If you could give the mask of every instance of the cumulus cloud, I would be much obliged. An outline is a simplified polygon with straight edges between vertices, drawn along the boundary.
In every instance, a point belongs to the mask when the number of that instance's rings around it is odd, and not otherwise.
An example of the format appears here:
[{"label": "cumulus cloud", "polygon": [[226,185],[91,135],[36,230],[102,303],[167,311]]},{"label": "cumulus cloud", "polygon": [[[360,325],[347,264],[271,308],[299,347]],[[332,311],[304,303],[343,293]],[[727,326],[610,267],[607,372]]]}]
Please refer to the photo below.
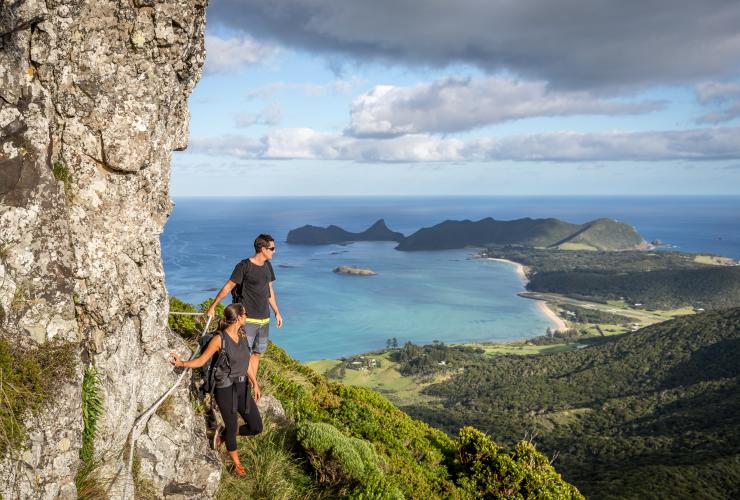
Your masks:
[{"label": "cumulus cloud", "polygon": [[244,32],[263,40],[332,57],[345,56],[360,61],[377,60],[441,67],[454,63],[469,63],[489,72],[506,69],[531,79],[544,79],[559,87],[593,88],[628,87],[661,83],[693,82],[736,74],[740,57],[740,2],[724,0],[650,0],[619,2],[612,0],[564,0],[556,2],[539,0],[459,0],[454,2],[407,0],[378,0],[371,2],[336,0],[217,0],[209,5],[209,22]]},{"label": "cumulus cloud", "polygon": [[698,100],[702,105],[717,108],[698,119],[698,123],[710,123],[714,124],[732,120],[740,116],[740,82],[704,82],[696,86],[696,92]]},{"label": "cumulus cloud", "polygon": [[398,86],[378,86],[355,100],[352,105],[350,132],[356,136],[390,136],[428,132],[435,133],[447,133],[458,132],[497,123],[530,117],[590,114],[613,115],[646,113],[661,108],[662,102],[629,103],[596,98],[583,91],[552,91],[544,81],[524,81],[501,77],[481,78],[469,78],[449,77],[433,82],[404,87]]},{"label": "cumulus cloud", "polygon": [[712,128],[677,131],[588,133],[561,132],[514,136],[500,139],[490,138],[469,141],[427,134],[415,134],[383,139],[375,138],[356,138],[341,134],[320,132],[307,128],[274,130],[259,139],[240,136],[230,136],[219,138],[192,139],[190,148],[192,152],[252,159],[294,159],[345,160],[367,162],[417,162],[509,160],[551,162],[696,160],[703,161],[740,159],[740,127],[716,127]]},{"label": "cumulus cloud", "polygon": [[277,126],[281,122],[282,118],[282,107],[277,103],[272,103],[258,113],[241,112],[234,117],[234,123],[237,128],[246,128],[255,125]]},{"label": "cumulus cloud", "polygon": [[212,74],[233,71],[240,66],[260,63],[271,57],[276,53],[277,49],[274,45],[270,45],[259,42],[250,37],[245,35],[232,38],[224,38],[208,33],[205,40],[206,51],[205,74]]}]

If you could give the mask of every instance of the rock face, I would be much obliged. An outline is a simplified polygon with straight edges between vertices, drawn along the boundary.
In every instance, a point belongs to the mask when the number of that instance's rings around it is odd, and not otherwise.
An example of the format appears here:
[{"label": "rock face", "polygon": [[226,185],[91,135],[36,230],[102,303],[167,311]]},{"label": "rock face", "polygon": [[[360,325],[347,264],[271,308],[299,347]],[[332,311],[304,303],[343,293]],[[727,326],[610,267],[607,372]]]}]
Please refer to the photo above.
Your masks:
[{"label": "rock face", "polygon": [[[105,408],[94,443],[103,463],[98,476],[111,481],[110,498],[133,497],[133,482],[126,472],[124,453],[133,420],[162,394],[176,377],[165,356],[170,348],[183,347],[166,325],[168,307],[158,238],[171,209],[168,191],[171,151],[187,147],[187,99],[200,75],[205,55],[203,41],[206,0],[14,0],[0,5],[0,307],[0,335],[28,346],[57,338],[79,344],[79,370],[73,380],[60,381],[55,407],[26,422],[30,432],[27,447],[0,459],[0,493],[3,498],[76,498],[74,478],[78,468],[81,437],[80,385],[83,365],[93,364],[101,374]],[[221,467],[203,435],[192,435],[199,426],[183,386],[175,395],[171,422],[155,415],[136,445],[141,481],[147,481],[159,497],[211,497],[217,485]]]}]

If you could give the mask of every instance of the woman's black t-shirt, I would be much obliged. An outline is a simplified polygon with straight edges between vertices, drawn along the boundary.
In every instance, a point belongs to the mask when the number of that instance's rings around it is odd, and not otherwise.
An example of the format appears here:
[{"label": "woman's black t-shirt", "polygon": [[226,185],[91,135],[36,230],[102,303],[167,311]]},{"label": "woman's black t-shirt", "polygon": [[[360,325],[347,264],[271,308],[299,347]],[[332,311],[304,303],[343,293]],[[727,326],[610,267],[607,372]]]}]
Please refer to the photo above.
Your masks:
[{"label": "woman's black t-shirt", "polygon": [[234,342],[227,332],[223,332],[223,344],[220,349],[227,354],[230,366],[229,377],[246,376],[246,372],[248,367],[250,354],[247,338],[243,335],[239,335],[239,342]]}]

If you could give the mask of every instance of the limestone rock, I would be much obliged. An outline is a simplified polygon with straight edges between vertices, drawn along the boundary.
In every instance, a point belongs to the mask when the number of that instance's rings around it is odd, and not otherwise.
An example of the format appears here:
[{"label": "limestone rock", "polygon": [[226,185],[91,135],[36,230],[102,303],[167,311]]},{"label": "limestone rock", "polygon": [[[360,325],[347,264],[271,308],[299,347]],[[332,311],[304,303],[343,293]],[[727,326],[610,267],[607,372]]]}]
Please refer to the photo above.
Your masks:
[{"label": "limestone rock", "polygon": [[278,425],[283,426],[289,423],[289,419],[286,414],[281,402],[273,396],[269,395],[263,395],[257,403],[258,408],[263,418],[267,418]]},{"label": "limestone rock", "polygon": [[[78,1],[18,0],[0,5],[0,308],[0,336],[22,344],[35,345],[54,338],[79,344],[79,368],[73,380],[59,381],[60,393],[53,407],[26,421],[30,436],[26,448],[0,458],[0,494],[4,498],[76,498],[74,479],[78,469],[82,427],[80,391],[83,364],[93,364],[102,375],[105,408],[95,445],[107,457],[100,475],[112,478],[113,497],[133,496],[132,481],[125,473],[124,453],[132,423],[142,409],[148,408],[176,377],[165,356],[168,349],[182,344],[167,328],[167,300],[158,238],[172,206],[168,192],[171,151],[187,146],[187,99],[199,78],[205,55],[203,40],[206,0],[82,0]],[[143,473],[158,497],[203,498],[214,494],[220,467],[199,428],[185,389],[180,388],[173,403],[179,426],[155,417],[136,446]]]}]

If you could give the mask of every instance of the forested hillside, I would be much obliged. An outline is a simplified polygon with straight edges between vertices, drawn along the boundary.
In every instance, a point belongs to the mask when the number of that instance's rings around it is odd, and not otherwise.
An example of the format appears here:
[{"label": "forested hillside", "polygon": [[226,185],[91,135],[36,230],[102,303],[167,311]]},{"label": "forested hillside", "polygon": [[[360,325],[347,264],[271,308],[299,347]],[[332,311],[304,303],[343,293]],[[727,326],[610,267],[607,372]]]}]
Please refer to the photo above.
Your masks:
[{"label": "forested hillside", "polygon": [[[711,265],[703,263],[702,257],[695,254],[667,252],[606,252],[542,250],[508,247],[488,248],[484,256],[509,259],[527,266],[530,280],[526,288],[533,292],[555,293],[597,302],[613,300],[623,300],[630,305],[639,304],[650,309],[674,309],[685,307],[708,309],[740,306],[740,265]],[[731,259],[716,258],[721,262],[730,263]]]},{"label": "forested hillside", "polygon": [[[559,455],[555,466],[588,497],[607,498],[739,498],[740,479],[740,307],[685,317],[642,329],[584,349],[549,355],[520,357],[508,356],[491,358],[468,350],[464,369],[449,380],[426,389],[427,394],[439,397],[439,402],[405,408],[409,413],[451,433],[462,424],[475,425],[503,443],[513,443],[525,436],[536,435],[535,441],[548,456]],[[409,370],[425,364],[417,358],[429,355],[426,348],[402,359]]]}]

